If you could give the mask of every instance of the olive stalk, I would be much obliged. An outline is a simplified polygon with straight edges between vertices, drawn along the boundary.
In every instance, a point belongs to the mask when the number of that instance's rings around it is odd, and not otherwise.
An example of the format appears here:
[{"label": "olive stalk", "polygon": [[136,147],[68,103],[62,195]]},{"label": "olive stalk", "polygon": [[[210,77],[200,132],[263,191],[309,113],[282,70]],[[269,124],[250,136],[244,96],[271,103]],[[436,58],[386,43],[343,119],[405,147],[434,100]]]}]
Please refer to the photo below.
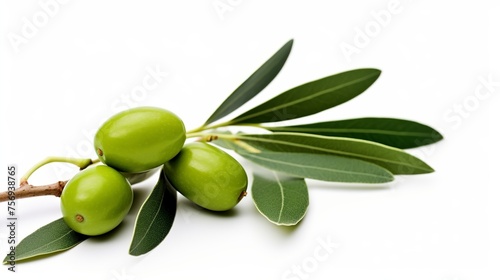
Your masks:
[{"label": "olive stalk", "polygon": [[231,126],[232,124],[231,120],[226,122],[217,124],[207,125],[208,126],[203,125],[195,129],[193,129],[187,132],[187,136],[188,135],[201,132],[208,130],[215,129],[217,128]]},{"label": "olive stalk", "polygon": [[200,137],[199,141],[206,142],[210,142],[214,140],[220,139],[224,139],[232,141],[234,144],[238,146],[251,153],[260,153],[261,151],[254,147],[240,140],[239,140],[237,136],[233,134],[227,134],[209,133],[205,133],[199,132],[201,133],[189,133],[187,134],[187,138],[198,137]]},{"label": "olive stalk", "polygon": [[21,177],[20,182],[20,187],[22,187],[28,183],[28,180],[31,175],[37,170],[43,166],[54,162],[65,163],[69,163],[73,164],[77,166],[82,170],[91,165],[92,164],[99,162],[99,160],[98,159],[94,160],[90,159],[74,158],[66,157],[48,157],[43,160],[34,165],[34,166],[25,173],[25,175]]},{"label": "olive stalk", "polygon": [[0,202],[4,202],[9,200],[16,199],[39,196],[52,195],[60,197],[64,187],[68,181],[59,181],[48,185],[34,186],[27,183],[13,191],[4,192],[0,193]]},{"label": "olive stalk", "polygon": [[74,158],[66,157],[47,157],[30,168],[20,179],[19,187],[13,191],[7,191],[0,193],[0,202],[8,201],[15,198],[16,199],[38,196],[49,195],[60,196],[65,185],[66,185],[67,181],[59,181],[48,185],[34,186],[29,184],[28,180],[31,175],[40,168],[50,163],[58,162],[63,163],[69,163],[78,166],[82,170],[93,164],[98,163],[98,159],[93,160],[91,159]]},{"label": "olive stalk", "polygon": [[234,124],[230,121],[222,123],[213,125],[203,126],[201,126],[195,129],[188,131],[186,135],[187,137],[188,138],[197,136],[197,134],[202,133],[205,131],[223,127],[236,126],[256,127],[257,128],[268,129],[260,124],[252,123],[250,123]]},{"label": "olive stalk", "polygon": [[186,138],[190,138],[199,137],[201,141],[208,142],[219,139],[225,139],[232,140],[236,139],[235,135],[229,134],[225,134],[210,132],[212,133],[206,132],[197,132],[193,133],[188,133],[186,134]]},{"label": "olive stalk", "polygon": [[[64,187],[68,181],[60,181],[46,185],[35,186],[28,183],[30,176],[40,168],[48,164],[57,162],[62,163],[69,163],[77,166],[82,170],[93,164],[100,162],[100,159],[90,159],[63,157],[48,157],[33,166],[21,177],[19,187],[14,191],[7,191],[0,193],[0,202],[7,201],[15,197],[15,199],[30,197],[49,195],[60,196]],[[203,132],[209,129],[213,129],[230,125],[230,122],[225,122],[217,125],[205,126],[189,131],[186,135],[187,138],[200,137],[200,141],[209,142],[218,139],[224,139],[229,140],[246,150],[255,153],[260,151],[241,141],[239,141],[237,135],[228,134]],[[259,125],[249,124],[251,126],[257,126]]]}]

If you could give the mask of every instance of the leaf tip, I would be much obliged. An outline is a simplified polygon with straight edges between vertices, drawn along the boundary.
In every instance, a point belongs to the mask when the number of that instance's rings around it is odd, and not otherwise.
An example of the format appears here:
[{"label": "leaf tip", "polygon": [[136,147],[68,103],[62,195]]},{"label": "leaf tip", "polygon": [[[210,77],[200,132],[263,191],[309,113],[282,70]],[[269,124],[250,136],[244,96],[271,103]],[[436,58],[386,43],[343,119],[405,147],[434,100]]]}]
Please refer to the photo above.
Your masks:
[{"label": "leaf tip", "polygon": [[395,180],[395,176],[391,173],[388,171],[389,172],[388,177],[387,175],[388,181],[385,183],[389,183],[394,181]]},{"label": "leaf tip", "polygon": [[287,53],[286,57],[287,55],[287,58],[290,53],[292,49],[294,43],[294,39],[293,38],[289,40],[282,46],[283,47],[279,50],[284,51]]},{"label": "leaf tip", "polygon": [[352,71],[364,71],[368,76],[372,76],[375,77],[375,81],[381,74],[382,72],[383,71],[377,68],[362,68],[358,69],[350,70]]},{"label": "leaf tip", "polygon": [[436,142],[440,141],[444,139],[444,135],[440,133],[440,132],[436,130],[435,133],[436,131],[436,137],[435,135],[436,139]]},{"label": "leaf tip", "polygon": [[142,254],[139,254],[133,251],[134,250],[129,250],[128,254],[129,252],[129,255],[135,256],[139,256]]},{"label": "leaf tip", "polygon": [[434,173],[435,171],[432,167],[427,164],[426,163],[424,168],[422,168],[422,172],[418,173],[415,174],[427,174]]}]

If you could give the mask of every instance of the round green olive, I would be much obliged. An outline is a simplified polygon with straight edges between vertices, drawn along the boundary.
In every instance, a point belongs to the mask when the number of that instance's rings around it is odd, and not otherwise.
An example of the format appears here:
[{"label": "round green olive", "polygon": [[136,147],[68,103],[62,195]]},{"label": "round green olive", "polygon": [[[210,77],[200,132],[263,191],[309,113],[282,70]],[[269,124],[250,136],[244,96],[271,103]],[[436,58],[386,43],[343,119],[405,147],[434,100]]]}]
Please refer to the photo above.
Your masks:
[{"label": "round green olive", "polygon": [[124,176],[109,166],[100,165],[88,167],[88,168],[80,172],[70,179],[64,188],[61,197],[61,209],[64,220],[69,227],[75,231],[85,235],[93,236],[103,234],[113,229],[120,224],[130,210],[133,200],[133,192],[130,184]]},{"label": "round green olive", "polygon": [[119,171],[131,173],[143,172],[154,168],[160,166],[175,156],[180,150],[184,144],[186,137],[185,128],[181,119],[171,112],[162,108],[150,107],[138,107],[123,111],[109,118],[98,130],[95,136],[94,145],[97,154],[100,160],[107,165],[112,167]]},{"label": "round green olive", "polygon": [[174,187],[183,195],[196,204],[204,208],[215,211],[224,211],[232,208],[245,196],[248,182],[246,173],[244,169],[237,160],[225,152],[209,144],[202,142],[194,142],[185,145],[176,157],[164,164],[164,169],[165,174]]}]

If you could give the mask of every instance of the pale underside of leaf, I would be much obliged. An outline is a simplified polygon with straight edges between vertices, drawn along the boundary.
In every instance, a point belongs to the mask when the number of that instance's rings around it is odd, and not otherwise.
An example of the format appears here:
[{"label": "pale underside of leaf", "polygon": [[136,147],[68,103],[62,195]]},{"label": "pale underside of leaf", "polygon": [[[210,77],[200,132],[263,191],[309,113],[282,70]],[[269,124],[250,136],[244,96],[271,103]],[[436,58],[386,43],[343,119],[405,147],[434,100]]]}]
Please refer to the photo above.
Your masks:
[{"label": "pale underside of leaf", "polygon": [[324,153],[356,158],[374,163],[385,168],[394,174],[420,174],[433,172],[434,170],[424,162],[402,150],[382,144],[364,140],[340,137],[332,137],[292,132],[290,133],[254,134],[240,134],[233,137],[238,140],[246,142],[250,145],[257,149],[286,152]]},{"label": "pale underside of leaf", "polygon": [[306,214],[309,202],[307,186],[303,178],[286,178],[279,176],[274,172],[269,172],[273,174],[269,177],[265,177],[255,174],[252,189],[252,196],[257,210],[268,220],[276,225],[285,226],[293,226],[300,222]]},{"label": "pale underside of leaf", "polygon": [[28,257],[34,257],[38,256],[57,252],[66,250],[73,247],[77,245],[78,243],[73,244],[69,246],[62,247],[59,249],[48,251],[44,250],[59,241],[63,239],[67,236],[73,232],[74,231],[70,229],[67,233],[60,237],[49,243],[45,244],[37,249],[34,249],[25,253],[26,254],[18,255],[16,257],[16,261],[22,260],[27,258]]},{"label": "pale underside of leaf", "polygon": [[[88,236],[77,233],[67,226],[63,219],[61,218],[42,227],[26,237],[16,246],[16,261],[26,260],[34,257],[46,255],[68,250],[79,244],[88,238]],[[6,257],[3,262],[7,264],[8,257]]]},{"label": "pale underside of leaf", "polygon": [[371,163],[356,159],[343,157],[330,154],[319,154],[297,153],[263,151],[259,153],[249,153],[241,150],[237,150],[238,153],[249,160],[254,162],[266,168],[293,176],[335,182],[358,183],[363,183],[374,184],[391,182],[394,178],[390,172],[379,166]]}]

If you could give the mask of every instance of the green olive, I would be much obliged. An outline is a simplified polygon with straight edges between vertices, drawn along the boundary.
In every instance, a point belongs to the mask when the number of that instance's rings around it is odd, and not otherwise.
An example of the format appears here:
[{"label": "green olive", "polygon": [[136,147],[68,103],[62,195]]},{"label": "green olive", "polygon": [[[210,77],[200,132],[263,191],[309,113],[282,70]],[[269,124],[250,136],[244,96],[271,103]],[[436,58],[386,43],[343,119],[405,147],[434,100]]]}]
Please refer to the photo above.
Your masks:
[{"label": "green olive", "polygon": [[61,197],[61,209],[63,218],[67,225],[75,231],[85,235],[93,236],[103,234],[113,229],[120,224],[130,210],[133,200],[133,192],[130,184],[124,176],[109,166],[100,165],[88,167],[88,168],[80,172],[70,179],[64,188]]},{"label": "green olive", "polygon": [[112,167],[119,171],[131,173],[143,172],[154,168],[160,166],[175,156],[180,150],[184,144],[186,137],[185,128],[181,119],[171,112],[162,108],[150,107],[139,107],[123,111],[111,117],[100,127],[95,136],[94,143],[95,150],[100,160],[107,165]]},{"label": "green olive", "polygon": [[232,208],[245,196],[248,182],[246,173],[244,169],[237,160],[225,152],[209,144],[202,142],[194,142],[185,145],[176,157],[164,164],[164,169],[165,174],[174,187],[183,195],[196,204],[204,208],[215,211],[224,211]]}]

